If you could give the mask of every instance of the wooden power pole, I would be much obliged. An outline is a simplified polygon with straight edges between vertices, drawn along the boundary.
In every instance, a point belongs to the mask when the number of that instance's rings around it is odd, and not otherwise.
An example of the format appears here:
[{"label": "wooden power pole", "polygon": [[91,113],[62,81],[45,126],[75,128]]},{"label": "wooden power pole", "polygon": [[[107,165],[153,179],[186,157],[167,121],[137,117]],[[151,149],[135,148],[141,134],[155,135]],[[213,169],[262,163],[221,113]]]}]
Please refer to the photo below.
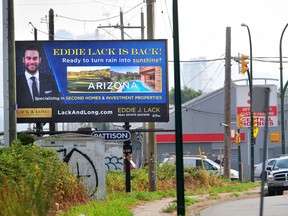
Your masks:
[{"label": "wooden power pole", "polygon": [[4,77],[3,79],[4,85],[3,83],[4,89],[4,112],[9,114],[4,116],[4,140],[5,146],[11,145],[12,141],[17,139],[17,129],[16,124],[17,126],[16,111],[17,107],[16,102],[16,82],[15,59],[15,47],[14,24],[14,0],[4,0],[3,3],[3,73]]},{"label": "wooden power pole", "polygon": [[[49,11],[49,41],[54,41],[54,34],[55,36],[54,31],[54,11],[55,10],[51,9]],[[55,132],[56,130],[56,124],[54,122],[50,122],[52,123],[49,123],[49,128],[50,132]]]},{"label": "wooden power pole", "polygon": [[231,28],[227,26],[226,31],[226,36],[225,65],[225,93],[224,104],[224,135],[224,177],[229,178],[230,178],[230,169],[231,165],[230,161],[231,151]]},{"label": "wooden power pole", "polygon": [[[156,191],[157,187],[156,180],[157,150],[157,147],[155,137],[155,122],[150,122],[148,125],[149,132],[148,137],[148,156],[149,176],[149,191]],[[154,13],[154,6],[155,0],[148,0],[146,1],[147,15],[147,39],[154,39],[155,20]]]}]

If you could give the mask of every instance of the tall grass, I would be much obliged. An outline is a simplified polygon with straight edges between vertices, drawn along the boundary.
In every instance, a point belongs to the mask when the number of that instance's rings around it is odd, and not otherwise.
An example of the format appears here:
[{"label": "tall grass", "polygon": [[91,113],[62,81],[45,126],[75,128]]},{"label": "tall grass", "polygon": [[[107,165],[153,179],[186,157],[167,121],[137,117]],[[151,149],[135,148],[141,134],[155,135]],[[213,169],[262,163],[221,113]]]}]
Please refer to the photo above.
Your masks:
[{"label": "tall grass", "polygon": [[71,206],[87,203],[89,199],[86,188],[71,174],[67,165],[59,160],[57,152],[52,149],[44,149],[33,144],[22,145],[22,144],[18,139],[9,147],[0,149],[0,216],[35,216],[56,215],[57,209],[67,209]]},{"label": "tall grass", "polygon": [[[149,192],[148,169],[147,167],[137,170],[131,170],[131,193],[125,193],[125,173],[118,171],[111,171],[106,174],[106,192],[107,192],[105,200],[94,202],[91,201],[88,205],[80,206],[75,206],[69,210],[60,214],[62,216],[76,216],[83,215],[88,216],[117,215],[126,216],[133,215],[131,209],[138,204],[144,202],[156,200],[166,197],[176,197],[176,167],[172,164],[166,164],[168,165],[158,166],[157,171],[157,191],[153,192]],[[184,169],[185,193],[186,196],[200,194],[210,194],[211,197],[217,198],[219,193],[226,192],[231,192],[244,191],[259,186],[259,184],[250,182],[242,183],[222,178],[212,174],[208,176],[208,181],[211,187],[209,191],[206,185],[205,173],[200,169],[190,167]],[[162,210],[165,212],[171,212],[176,210],[176,205],[171,204],[165,209]],[[186,197],[185,200],[186,205],[191,205],[199,201]]]}]

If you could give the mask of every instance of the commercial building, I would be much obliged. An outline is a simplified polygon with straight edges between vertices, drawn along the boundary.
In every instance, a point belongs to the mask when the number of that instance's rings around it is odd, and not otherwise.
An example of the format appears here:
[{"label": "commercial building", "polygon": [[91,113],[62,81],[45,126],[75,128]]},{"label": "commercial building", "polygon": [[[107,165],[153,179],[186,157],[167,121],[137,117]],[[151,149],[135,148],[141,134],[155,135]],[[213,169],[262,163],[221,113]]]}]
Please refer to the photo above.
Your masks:
[{"label": "commercial building", "polygon": [[[183,153],[199,154],[199,149],[207,155],[211,159],[215,160],[219,155],[223,155],[224,145],[224,124],[225,105],[224,101],[225,89],[223,88],[217,90],[200,96],[192,100],[182,104],[182,118],[183,140]],[[259,132],[256,138],[256,143],[254,146],[254,164],[260,163],[263,157],[263,153],[266,153],[268,158],[277,157],[282,153],[281,144],[280,142],[271,142],[269,137],[271,133],[279,132],[281,121],[279,124],[280,116],[280,111],[277,107],[277,98],[276,101],[276,112],[278,112],[278,119],[274,119],[274,125],[268,127],[268,135],[267,140],[268,150],[264,151],[264,127],[259,127]],[[235,142],[234,134],[237,132],[237,89],[243,87],[233,83],[231,86],[231,156],[231,168],[238,170],[238,146]],[[251,148],[250,127],[243,127],[241,130],[241,162],[243,165],[243,179],[251,179]],[[171,153],[175,153],[175,133],[169,132],[162,132],[156,134],[158,162],[162,160]],[[156,128],[162,128],[165,130],[171,130],[175,129],[175,110],[170,110],[170,119],[168,123],[157,123]],[[266,85],[269,87],[276,89],[276,85]],[[259,98],[255,98],[257,101]]]}]

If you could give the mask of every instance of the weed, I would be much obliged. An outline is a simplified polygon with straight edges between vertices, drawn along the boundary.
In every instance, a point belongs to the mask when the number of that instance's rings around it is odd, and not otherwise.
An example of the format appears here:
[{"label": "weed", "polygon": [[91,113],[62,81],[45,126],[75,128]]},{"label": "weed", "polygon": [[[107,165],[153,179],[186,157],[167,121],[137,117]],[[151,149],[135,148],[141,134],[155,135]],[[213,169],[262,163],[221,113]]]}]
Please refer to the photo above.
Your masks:
[{"label": "weed", "polygon": [[229,195],[231,196],[229,197],[239,197],[241,195],[238,193],[233,193]]},{"label": "weed", "polygon": [[165,206],[166,207],[162,209],[162,212],[167,213],[171,213],[177,210],[177,205],[174,203],[169,203],[169,204]]}]

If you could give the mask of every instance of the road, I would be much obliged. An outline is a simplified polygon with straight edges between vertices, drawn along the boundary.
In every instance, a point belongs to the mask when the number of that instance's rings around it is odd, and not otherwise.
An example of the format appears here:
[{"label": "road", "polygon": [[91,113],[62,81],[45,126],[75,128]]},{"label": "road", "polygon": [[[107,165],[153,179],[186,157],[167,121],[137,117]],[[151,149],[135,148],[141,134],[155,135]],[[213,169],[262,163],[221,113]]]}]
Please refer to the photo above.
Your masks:
[{"label": "road", "polygon": [[[260,215],[260,197],[252,198],[226,202],[224,203],[209,207],[200,212],[200,216],[214,216],[218,215],[225,216],[244,216],[242,215],[249,216],[253,216]],[[288,195],[281,196],[275,196],[265,197],[264,200],[263,216],[277,216],[288,215]]]}]

